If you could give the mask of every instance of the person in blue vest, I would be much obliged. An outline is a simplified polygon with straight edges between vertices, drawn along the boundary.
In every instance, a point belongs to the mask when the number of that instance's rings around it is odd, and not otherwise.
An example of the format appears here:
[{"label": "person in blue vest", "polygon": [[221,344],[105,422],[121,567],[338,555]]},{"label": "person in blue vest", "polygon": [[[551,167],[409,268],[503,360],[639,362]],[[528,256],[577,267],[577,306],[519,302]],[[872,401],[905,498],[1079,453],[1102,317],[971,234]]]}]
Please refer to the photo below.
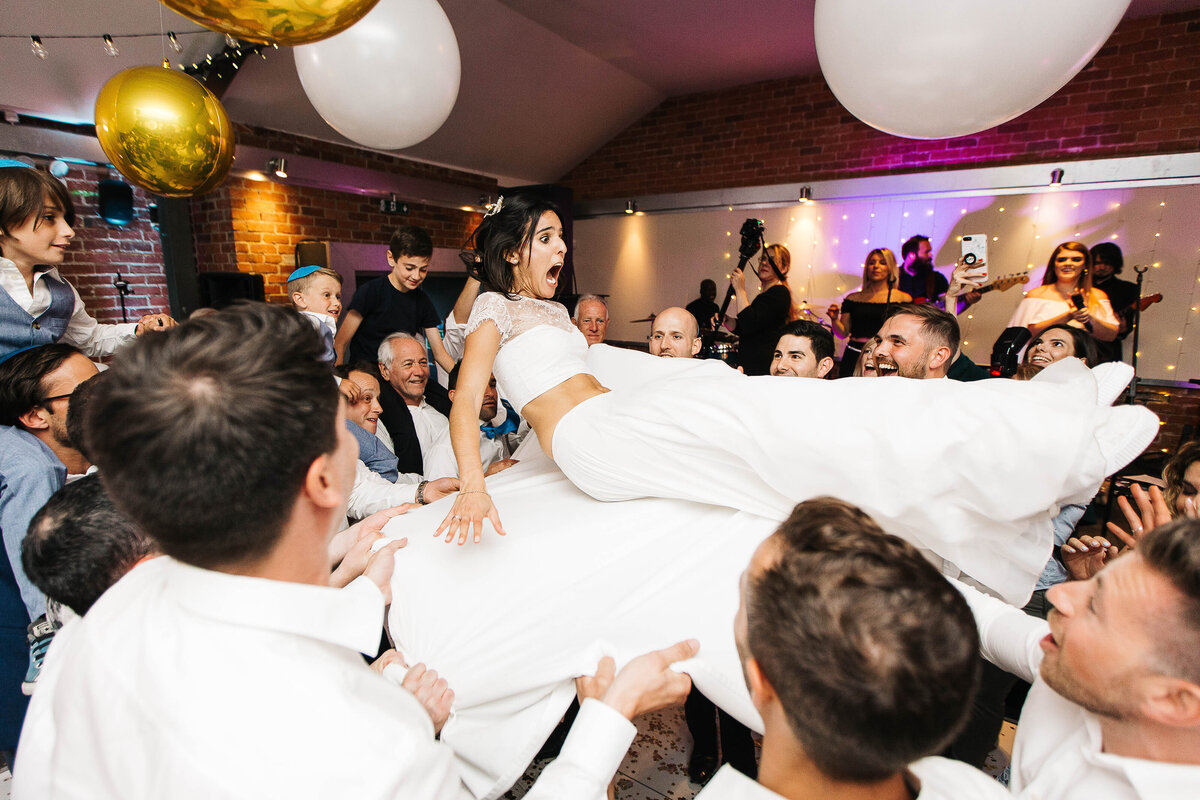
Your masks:
[{"label": "person in blue vest", "polygon": [[0,158],[0,289],[0,357],[23,347],[62,342],[76,347],[91,359],[110,354],[124,342],[147,330],[162,330],[177,324],[167,314],[149,314],[135,323],[99,324],[86,310],[78,293],[57,271],[74,236],[75,211],[68,189],[54,177],[21,161]]}]

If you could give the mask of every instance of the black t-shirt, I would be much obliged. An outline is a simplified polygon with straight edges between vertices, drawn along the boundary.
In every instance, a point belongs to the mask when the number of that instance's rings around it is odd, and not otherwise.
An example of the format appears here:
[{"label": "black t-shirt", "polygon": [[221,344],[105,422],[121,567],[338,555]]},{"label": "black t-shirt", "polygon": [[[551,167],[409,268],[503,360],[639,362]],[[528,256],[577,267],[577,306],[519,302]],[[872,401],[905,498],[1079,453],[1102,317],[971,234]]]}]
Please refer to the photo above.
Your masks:
[{"label": "black t-shirt", "polygon": [[383,339],[392,333],[403,331],[412,334],[423,334],[427,328],[436,328],[441,321],[429,297],[419,288],[406,292],[401,292],[394,287],[386,275],[367,282],[357,289],[349,306],[350,310],[357,311],[363,318],[349,345],[346,363],[360,360],[373,364],[377,361],[378,348]]},{"label": "black t-shirt", "polygon": [[738,312],[736,331],[739,337],[738,352],[738,362],[747,375],[765,375],[769,373],[780,330],[787,321],[791,307],[790,292],[785,284],[776,284],[756,297],[747,308]]},{"label": "black t-shirt", "polygon": [[686,306],[686,310],[694,316],[697,322],[698,330],[703,331],[707,331],[712,330],[712,322],[713,318],[720,310],[718,305],[714,302],[702,297],[694,300]]},{"label": "black t-shirt", "polygon": [[902,267],[899,272],[898,290],[911,295],[915,301],[922,302],[919,298],[924,298],[923,302],[933,302],[946,293],[949,287],[949,282],[945,275],[930,267],[927,271],[920,271],[915,275],[911,275]]}]

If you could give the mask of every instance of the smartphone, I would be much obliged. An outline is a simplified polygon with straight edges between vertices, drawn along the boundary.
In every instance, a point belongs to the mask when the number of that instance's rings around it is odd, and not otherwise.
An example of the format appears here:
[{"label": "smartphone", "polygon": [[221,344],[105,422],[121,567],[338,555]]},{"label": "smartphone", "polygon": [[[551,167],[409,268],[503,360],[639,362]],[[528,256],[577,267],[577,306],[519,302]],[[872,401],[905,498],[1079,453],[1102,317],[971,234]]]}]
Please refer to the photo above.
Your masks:
[{"label": "smartphone", "polygon": [[977,263],[983,263],[983,271],[980,276],[985,282],[987,278],[987,244],[988,238],[986,234],[973,234],[961,236],[961,252],[962,262],[969,268],[974,268]]},{"label": "smartphone", "polygon": [[1076,309],[1082,309],[1086,306],[1086,301],[1083,293],[1080,291],[1072,294],[1070,298]]}]

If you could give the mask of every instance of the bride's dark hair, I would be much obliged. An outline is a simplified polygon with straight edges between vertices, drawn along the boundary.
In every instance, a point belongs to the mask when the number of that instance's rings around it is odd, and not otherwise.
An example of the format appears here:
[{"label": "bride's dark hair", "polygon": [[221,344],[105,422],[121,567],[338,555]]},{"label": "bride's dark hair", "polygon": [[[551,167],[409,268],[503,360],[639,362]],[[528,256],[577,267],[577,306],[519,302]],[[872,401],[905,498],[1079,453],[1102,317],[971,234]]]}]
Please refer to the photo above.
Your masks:
[{"label": "bride's dark hair", "polygon": [[501,292],[511,298],[516,287],[512,265],[506,258],[525,249],[527,254],[531,253],[534,228],[543,213],[552,212],[561,217],[561,212],[555,203],[531,193],[517,193],[502,198],[502,206],[496,213],[487,214],[468,240],[460,255],[470,276],[481,282],[481,292]]}]

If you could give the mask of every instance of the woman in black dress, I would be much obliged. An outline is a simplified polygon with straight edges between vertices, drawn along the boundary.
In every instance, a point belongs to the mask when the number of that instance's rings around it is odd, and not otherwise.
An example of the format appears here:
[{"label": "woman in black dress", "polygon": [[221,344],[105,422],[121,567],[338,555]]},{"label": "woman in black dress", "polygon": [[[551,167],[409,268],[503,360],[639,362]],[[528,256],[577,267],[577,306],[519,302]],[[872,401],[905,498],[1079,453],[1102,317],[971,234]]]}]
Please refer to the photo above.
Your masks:
[{"label": "woman in black dress", "polygon": [[[840,306],[836,303],[830,305],[827,313],[831,321],[833,332],[840,338],[849,338],[840,363],[852,365],[857,363],[864,345],[878,333],[891,307],[896,304],[913,302],[912,296],[895,288],[898,278],[898,266],[893,252],[885,247],[871,250],[865,261],[861,289],[845,296]],[[852,370],[846,369],[840,374],[849,375]]]}]

